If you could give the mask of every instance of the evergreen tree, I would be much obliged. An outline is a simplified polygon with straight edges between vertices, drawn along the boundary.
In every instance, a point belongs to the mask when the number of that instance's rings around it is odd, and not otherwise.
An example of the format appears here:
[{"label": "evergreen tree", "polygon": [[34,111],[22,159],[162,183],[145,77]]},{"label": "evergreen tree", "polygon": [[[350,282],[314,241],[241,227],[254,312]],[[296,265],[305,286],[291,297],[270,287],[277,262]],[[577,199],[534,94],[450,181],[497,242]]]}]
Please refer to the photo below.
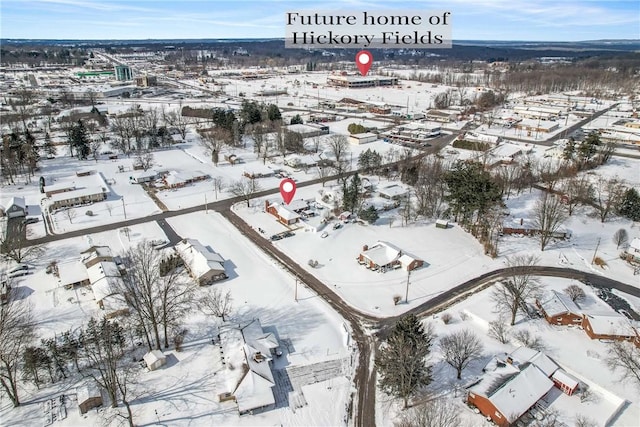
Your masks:
[{"label": "evergreen tree", "polygon": [[573,137],[570,137],[563,151],[563,159],[566,160],[572,160],[574,156],[576,148],[575,145],[575,141]]},{"label": "evergreen tree", "polygon": [[269,104],[267,110],[267,116],[269,121],[278,121],[282,119],[281,113],[277,105],[273,104]]},{"label": "evergreen tree", "polygon": [[301,114],[297,114],[291,118],[290,124],[303,124],[303,120],[300,115]]},{"label": "evergreen tree", "polygon": [[47,132],[44,137],[44,143],[42,148],[44,152],[45,155],[50,156],[54,156],[56,153],[56,147],[52,143],[49,133]]},{"label": "evergreen tree", "polygon": [[375,223],[379,218],[379,214],[374,206],[369,206],[368,208],[363,210],[359,215],[361,218],[365,220],[371,224]]},{"label": "evergreen tree", "polygon": [[483,167],[481,163],[477,162],[461,162],[456,164],[452,170],[446,173],[444,178],[449,190],[447,198],[453,213],[456,217],[462,216],[463,222],[469,223],[475,214],[476,218],[480,218],[487,212],[490,207],[501,199],[500,187],[494,182],[491,176]]},{"label": "evergreen tree", "polygon": [[635,188],[628,188],[623,197],[619,211],[620,215],[632,220],[633,221],[640,221],[640,196]]},{"label": "evergreen tree", "polygon": [[346,180],[344,181],[343,188],[343,210],[350,212],[356,212],[358,207],[361,195],[361,180],[357,173],[351,178],[351,180],[348,185]]},{"label": "evergreen tree", "polygon": [[412,396],[422,387],[426,386],[432,381],[431,372],[431,366],[427,365],[427,357],[429,356],[433,338],[433,331],[428,327],[426,331],[415,315],[411,314],[401,318],[391,332],[385,344],[380,350],[375,360],[375,364],[380,374],[380,386],[386,393],[403,399],[405,409],[408,405],[408,399]]},{"label": "evergreen tree", "polygon": [[90,152],[90,144],[86,128],[81,120],[77,120],[79,121],[71,127],[68,137],[69,141],[71,147],[76,149],[76,153],[78,158],[83,160],[87,158]]},{"label": "evergreen tree", "polygon": [[598,150],[598,148],[601,144],[600,138],[598,133],[594,131],[590,133],[586,139],[582,142],[578,148],[578,153],[581,160],[585,163],[591,160]]},{"label": "evergreen tree", "polygon": [[258,104],[254,101],[249,101],[245,99],[242,102],[241,109],[239,113],[241,121],[243,126],[260,122],[262,120],[262,116]]}]

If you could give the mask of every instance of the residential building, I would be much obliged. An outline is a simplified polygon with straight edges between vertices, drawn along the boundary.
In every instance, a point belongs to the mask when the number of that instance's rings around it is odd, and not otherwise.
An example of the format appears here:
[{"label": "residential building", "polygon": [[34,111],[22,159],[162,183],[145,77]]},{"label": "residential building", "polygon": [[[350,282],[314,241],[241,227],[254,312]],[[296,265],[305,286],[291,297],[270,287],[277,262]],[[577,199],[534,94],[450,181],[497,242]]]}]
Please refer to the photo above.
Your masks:
[{"label": "residential building", "polygon": [[329,127],[325,125],[316,123],[308,123],[306,124],[295,124],[284,126],[287,131],[299,134],[303,138],[307,138],[329,134]]},{"label": "residential building", "polygon": [[640,262],[640,237],[634,237],[628,246],[624,251],[623,254],[626,260],[634,262]]},{"label": "residential building", "polygon": [[201,244],[197,239],[184,239],[173,247],[183,261],[191,277],[200,285],[208,285],[216,281],[226,279],[227,277],[224,265],[225,260],[217,253]]},{"label": "residential building", "polygon": [[638,332],[624,316],[616,312],[602,314],[583,314],[582,328],[591,339],[598,339],[618,341],[625,341],[634,342],[638,336]]},{"label": "residential building", "polygon": [[281,223],[285,225],[291,225],[297,223],[300,219],[300,215],[292,210],[287,206],[281,203],[277,202],[272,203],[267,200],[265,203],[265,211],[269,213],[275,217]]},{"label": "residential building", "polygon": [[555,325],[581,325],[583,318],[582,311],[578,305],[567,295],[556,291],[552,291],[542,300],[536,300],[536,304],[543,314],[548,323]]},{"label": "residential building", "polygon": [[394,200],[401,200],[407,197],[410,191],[406,188],[397,184],[393,184],[381,188],[377,190],[379,196],[383,198]]},{"label": "residential building", "polygon": [[371,247],[364,245],[362,250],[358,257],[358,262],[362,265],[371,270],[383,272],[393,269],[401,268],[407,271],[411,271],[423,266],[424,261],[416,257],[405,252],[399,248],[387,242],[379,241]]},{"label": "residential building", "polygon": [[106,200],[107,198],[107,192],[103,187],[94,186],[70,191],[66,191],[53,194],[49,197],[49,205],[51,210],[61,209],[67,207],[78,206]]},{"label": "residential building", "polygon": [[20,197],[16,196],[11,198],[5,210],[5,215],[9,218],[25,217],[28,213],[24,197]]}]

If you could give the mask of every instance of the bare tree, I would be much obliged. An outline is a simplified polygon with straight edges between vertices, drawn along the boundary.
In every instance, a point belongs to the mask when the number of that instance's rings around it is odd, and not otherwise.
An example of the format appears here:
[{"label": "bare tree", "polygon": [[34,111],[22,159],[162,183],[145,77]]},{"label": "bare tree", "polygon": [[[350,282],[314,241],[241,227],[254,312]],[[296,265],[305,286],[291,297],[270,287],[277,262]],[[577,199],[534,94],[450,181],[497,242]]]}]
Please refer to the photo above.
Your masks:
[{"label": "bare tree", "polygon": [[0,305],[0,383],[4,391],[11,401],[15,408],[21,404],[18,388],[19,371],[23,361],[24,350],[31,344],[34,337],[34,320],[30,304],[19,298],[16,289],[7,288],[6,302]]},{"label": "bare tree", "polygon": [[625,188],[623,183],[616,176],[608,180],[601,178],[597,181],[594,187],[594,201],[596,209],[600,218],[601,222],[605,222],[610,214],[617,211],[623,198]]},{"label": "bare tree", "polygon": [[22,228],[27,227],[22,224],[19,232],[10,232],[0,233],[0,251],[8,257],[19,263],[28,260],[38,258],[44,253],[44,249],[43,245],[32,245],[28,238],[33,234],[28,228],[26,231],[26,239],[22,235]]},{"label": "bare tree", "polygon": [[200,144],[204,147],[206,152],[211,156],[211,159],[215,166],[217,166],[219,159],[220,151],[224,142],[226,137],[224,133],[229,131],[221,128],[215,128],[214,130],[203,132],[201,133]]},{"label": "bare tree", "polygon": [[616,249],[617,249],[621,248],[619,247],[628,243],[628,234],[626,230],[627,229],[621,228],[616,231],[613,236],[613,242],[617,244]]},{"label": "bare tree", "polygon": [[399,421],[394,423],[394,427],[448,427],[461,425],[460,409],[449,400],[440,398],[435,398],[412,408],[401,415]]},{"label": "bare tree", "polygon": [[111,402],[111,407],[116,408],[120,399],[124,404],[128,414],[126,418],[130,427],[134,427],[133,416],[128,398],[128,393],[133,377],[131,369],[131,362],[125,357],[125,338],[124,331],[117,321],[110,321],[105,318],[98,320],[91,318],[86,327],[82,332],[80,341],[81,345],[81,353],[87,362],[82,370],[84,375],[91,378],[99,385],[106,390]]},{"label": "bare tree", "polygon": [[593,420],[582,414],[577,414],[575,417],[574,422],[574,426],[577,427],[597,427],[598,423]]},{"label": "bare tree", "polygon": [[606,357],[606,363],[610,370],[614,372],[620,372],[620,377],[622,381],[630,381],[640,388],[640,348],[629,342],[617,341],[609,345],[609,350]]},{"label": "bare tree", "polygon": [[566,214],[558,197],[545,192],[536,203],[533,212],[533,223],[537,230],[537,235],[540,242],[541,252],[545,249],[557,231],[566,219]]},{"label": "bare tree", "polygon": [[564,289],[564,293],[573,301],[575,302],[579,302],[583,301],[586,297],[586,295],[583,289],[579,286],[575,284],[573,284]]},{"label": "bare tree", "polygon": [[181,281],[177,269],[173,268],[162,269],[161,264],[165,262],[161,252],[154,249],[151,243],[145,240],[125,252],[122,257],[127,272],[122,281],[116,282],[111,291],[133,309],[135,315],[138,321],[138,325],[145,334],[149,348],[161,349],[161,329],[163,333],[163,341],[166,348],[169,344],[168,329],[176,325],[187,311],[192,300],[192,286],[191,281],[185,283]]},{"label": "bare tree", "polygon": [[69,221],[71,225],[73,223],[73,219],[76,218],[77,214],[77,213],[73,208],[69,207],[68,207],[63,211],[64,213],[64,215]]},{"label": "bare tree", "polygon": [[224,189],[226,185],[224,178],[220,176],[217,176],[212,178],[212,180],[216,201],[218,197],[218,193],[221,193]]},{"label": "bare tree", "polygon": [[258,192],[262,190],[259,184],[256,179],[242,178],[240,180],[234,181],[229,185],[229,192],[233,195],[240,198],[246,202],[248,208],[250,205],[250,199]]},{"label": "bare tree", "polygon": [[513,337],[524,346],[532,349],[540,351],[545,351],[546,347],[541,337],[533,334],[527,329],[522,329],[513,333]]},{"label": "bare tree", "polygon": [[442,337],[439,342],[439,346],[444,360],[457,371],[457,379],[461,379],[461,373],[472,361],[480,357],[483,351],[483,346],[481,341],[470,329],[464,329]]},{"label": "bare tree", "polygon": [[338,175],[344,171],[344,167],[343,163],[346,161],[346,157],[349,153],[349,144],[347,138],[343,135],[334,134],[329,137],[328,142],[328,146],[335,159],[335,164]]},{"label": "bare tree", "polygon": [[144,152],[140,152],[136,155],[134,163],[136,163],[140,165],[144,171],[146,171],[150,169],[154,164],[154,157],[153,153],[146,151]]},{"label": "bare tree", "polygon": [[564,181],[562,188],[562,191],[566,194],[565,203],[569,216],[571,216],[576,206],[583,204],[591,203],[593,196],[593,187],[587,175],[583,175],[579,177],[573,177]]},{"label": "bare tree", "polygon": [[173,111],[166,113],[163,110],[163,118],[166,123],[173,127],[177,129],[179,133],[183,140],[185,140],[187,131],[187,119],[182,114],[182,108],[180,107],[178,111]]},{"label": "bare tree", "polygon": [[526,311],[526,303],[527,299],[538,296],[542,290],[542,286],[537,279],[532,273],[531,268],[537,264],[538,260],[535,255],[517,255],[507,259],[508,272],[504,281],[494,287],[491,297],[495,304],[498,311],[502,313],[510,315],[510,325],[514,325],[518,313],[523,310]]},{"label": "bare tree", "polygon": [[489,322],[488,335],[503,344],[509,342],[510,336],[510,329],[503,316],[501,315],[497,320]]},{"label": "bare tree", "polygon": [[310,137],[311,144],[311,148],[315,154],[316,153],[317,153],[319,149],[321,140],[320,136],[315,136],[311,138]]},{"label": "bare tree", "polygon": [[102,146],[102,142],[101,141],[96,139],[92,139],[90,143],[89,147],[92,157],[95,161],[97,163],[99,158],[100,150]]},{"label": "bare tree", "polygon": [[210,291],[203,295],[199,296],[198,301],[199,309],[205,314],[221,318],[224,323],[226,317],[231,313],[233,306],[233,301],[230,290],[224,293],[218,288],[212,288]]}]

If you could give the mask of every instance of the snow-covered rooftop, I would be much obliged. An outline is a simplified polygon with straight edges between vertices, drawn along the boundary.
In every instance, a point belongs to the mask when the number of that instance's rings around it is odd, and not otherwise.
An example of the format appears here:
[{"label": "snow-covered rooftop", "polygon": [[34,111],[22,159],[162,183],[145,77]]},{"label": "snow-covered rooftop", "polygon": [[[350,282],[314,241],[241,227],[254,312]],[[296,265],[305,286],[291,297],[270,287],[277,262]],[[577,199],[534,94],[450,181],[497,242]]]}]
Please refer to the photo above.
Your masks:
[{"label": "snow-covered rooftop", "polygon": [[58,280],[59,286],[65,286],[84,281],[89,279],[87,270],[82,262],[78,261],[72,261],[70,262],[66,262],[58,263],[57,267],[59,279]]},{"label": "snow-covered rooftop", "polygon": [[89,187],[66,192],[58,193],[54,194],[50,196],[50,201],[53,202],[64,201],[76,198],[90,196],[103,193],[104,189],[101,187],[93,186]]},{"label": "snow-covered rooftop", "polygon": [[494,405],[507,419],[511,423],[518,419],[553,387],[553,383],[539,368],[534,365],[530,365],[508,381],[494,393],[489,398]]},{"label": "snow-covered rooftop", "polygon": [[559,367],[556,363],[543,353],[539,351],[526,347],[522,346],[510,353],[508,357],[512,359],[512,364],[520,369],[528,363],[536,366],[548,377],[552,375]]},{"label": "snow-covered rooftop", "polygon": [[544,300],[540,304],[547,316],[552,317],[566,313],[580,314],[582,311],[572,299],[563,293],[552,290],[548,296],[548,299]]},{"label": "snow-covered rooftop", "polygon": [[175,249],[183,260],[192,274],[198,279],[204,276],[212,270],[221,273],[225,271],[224,264],[224,259],[217,253],[205,246],[195,239],[184,239],[175,245]]},{"label": "snow-covered rooftop", "polygon": [[591,326],[591,329],[594,334],[601,335],[621,335],[626,336],[628,335],[633,336],[635,333],[629,321],[623,316],[615,312],[602,314],[585,314],[586,318]]}]

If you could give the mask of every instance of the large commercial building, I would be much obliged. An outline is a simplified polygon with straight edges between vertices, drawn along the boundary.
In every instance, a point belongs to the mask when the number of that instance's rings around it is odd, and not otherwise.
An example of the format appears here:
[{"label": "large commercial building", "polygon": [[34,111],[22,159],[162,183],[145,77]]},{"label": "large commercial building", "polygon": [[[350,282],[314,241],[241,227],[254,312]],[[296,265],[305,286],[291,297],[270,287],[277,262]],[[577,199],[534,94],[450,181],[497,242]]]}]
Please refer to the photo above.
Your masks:
[{"label": "large commercial building", "polygon": [[116,65],[115,68],[115,72],[116,80],[121,81],[128,81],[133,79],[133,76],[132,71],[130,67],[125,65]]},{"label": "large commercial building", "polygon": [[364,88],[382,86],[390,86],[398,84],[398,79],[394,77],[370,76],[372,77],[348,76],[329,76],[326,81],[329,85],[352,88]]}]

